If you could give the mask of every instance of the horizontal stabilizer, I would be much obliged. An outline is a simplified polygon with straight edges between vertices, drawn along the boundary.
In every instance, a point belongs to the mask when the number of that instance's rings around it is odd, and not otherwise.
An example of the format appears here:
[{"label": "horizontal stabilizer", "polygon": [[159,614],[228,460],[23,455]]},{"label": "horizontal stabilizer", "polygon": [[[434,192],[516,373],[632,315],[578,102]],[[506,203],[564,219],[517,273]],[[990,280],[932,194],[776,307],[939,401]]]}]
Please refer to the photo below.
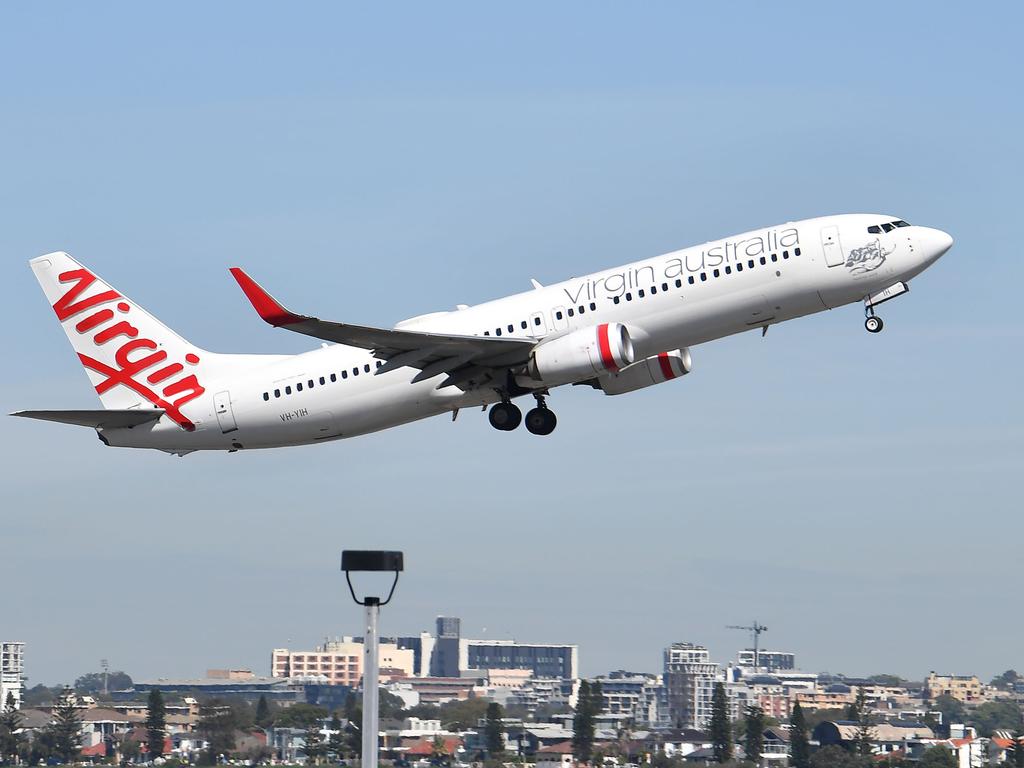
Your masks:
[{"label": "horizontal stabilizer", "polygon": [[164,409],[149,409],[145,410],[135,409],[107,410],[31,410],[15,412],[9,415],[37,419],[96,428],[117,428],[132,427],[158,420],[164,413]]}]

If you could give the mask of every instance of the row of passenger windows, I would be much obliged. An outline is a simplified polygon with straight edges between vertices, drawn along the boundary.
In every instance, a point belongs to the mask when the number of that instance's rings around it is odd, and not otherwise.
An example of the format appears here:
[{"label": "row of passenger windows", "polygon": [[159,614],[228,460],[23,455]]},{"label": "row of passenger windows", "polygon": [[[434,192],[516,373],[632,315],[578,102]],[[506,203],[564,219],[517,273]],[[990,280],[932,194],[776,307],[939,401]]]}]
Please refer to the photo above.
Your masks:
[{"label": "row of passenger windows", "polygon": [[[716,268],[710,272],[702,272],[697,275],[689,275],[686,282],[693,286],[697,281],[706,282],[709,276],[715,278],[735,272],[739,273],[744,271],[744,262],[739,261],[732,265],[727,265],[722,269]],[[597,311],[597,302],[590,302],[589,305],[580,305],[575,308],[571,307],[566,310],[559,309],[554,312],[555,320],[562,321],[565,316],[572,317],[585,314],[589,306],[589,311]],[[769,262],[777,262],[781,259],[786,260],[790,259],[790,250],[784,250],[780,256],[774,253],[769,256],[762,256],[757,259],[749,259],[746,263],[746,269],[753,269],[759,264],[763,266]],[[627,292],[622,296],[612,296],[612,302],[617,305],[624,299],[631,302],[634,298],[632,292]],[[534,315],[532,319],[534,326],[542,326],[541,315]],[[663,282],[660,287],[661,292],[668,292],[670,288],[669,282]],[[649,295],[657,295],[659,288],[656,284],[649,288]],[[681,288],[684,282],[680,277],[674,280],[675,288]],[[637,289],[637,298],[644,298],[647,294],[644,289]],[[527,330],[530,324],[525,320],[521,320],[520,325],[521,330]],[[509,323],[506,330],[511,335],[515,330],[515,324]],[[801,256],[801,248],[796,247],[791,254],[795,257]],[[494,330],[494,336],[503,336],[503,329],[499,327]],[[483,335],[490,336],[492,331],[484,330]],[[903,222],[895,222],[902,226],[910,226]]]},{"label": "row of passenger windows", "polygon": [[906,221],[900,220],[884,223],[880,225],[873,225],[868,227],[867,231],[872,234],[878,234],[891,232],[895,228],[911,226]]},{"label": "row of passenger windows", "polygon": [[[577,312],[580,316],[587,312],[587,305],[579,305],[579,308],[570,308],[564,312],[570,317],[574,317]],[[532,320],[534,326],[541,326],[542,320],[540,315],[533,315]],[[529,324],[525,319],[520,322],[520,329],[525,330],[529,329]],[[512,334],[515,330],[515,324],[511,323],[507,325],[507,333]],[[503,328],[495,328],[494,336],[503,336]],[[589,302],[589,311],[596,311],[597,307],[596,302]],[[555,317],[559,320],[563,319],[563,311],[559,310],[555,312]],[[482,335],[490,336],[491,332],[487,329]]]},{"label": "row of passenger windows", "polygon": [[[688,275],[687,284],[694,285],[697,280],[706,282],[710,276],[715,278],[735,272],[739,273],[744,271],[744,262],[739,261],[734,264],[728,265],[721,269],[716,268],[710,272],[702,272],[697,275]],[[769,256],[762,256],[758,259],[749,259],[746,263],[746,269],[753,269],[759,264],[763,266],[769,262],[777,262],[781,259],[786,260],[790,258],[789,250],[783,250],[781,257],[774,253]],[[619,304],[622,298],[628,301],[633,301],[632,292],[626,292],[623,297],[615,296],[612,300],[614,304]],[[657,295],[659,288],[655,285],[648,290],[651,295]],[[644,289],[638,289],[636,298],[644,298],[646,294]],[[661,292],[667,292],[669,288],[669,283],[661,283]],[[802,250],[798,247],[793,250],[793,256],[800,256]],[[676,288],[680,288],[682,284],[682,279],[676,279],[674,283]]]},{"label": "row of passenger windows", "polygon": [[[371,373],[371,365],[367,363],[360,367],[356,366],[349,370],[343,370],[338,373],[332,373],[325,376],[321,376],[317,379],[310,378],[305,382],[296,382],[293,389],[293,385],[287,385],[282,389],[278,388],[273,390],[272,394],[274,398],[278,398],[301,392],[305,389],[312,389],[318,384],[324,386],[329,383],[336,383],[339,378],[343,380],[360,375],[360,373]],[[271,392],[267,391],[262,396],[264,401],[271,399]],[[385,364],[382,360],[376,360],[376,367],[380,368]]]}]

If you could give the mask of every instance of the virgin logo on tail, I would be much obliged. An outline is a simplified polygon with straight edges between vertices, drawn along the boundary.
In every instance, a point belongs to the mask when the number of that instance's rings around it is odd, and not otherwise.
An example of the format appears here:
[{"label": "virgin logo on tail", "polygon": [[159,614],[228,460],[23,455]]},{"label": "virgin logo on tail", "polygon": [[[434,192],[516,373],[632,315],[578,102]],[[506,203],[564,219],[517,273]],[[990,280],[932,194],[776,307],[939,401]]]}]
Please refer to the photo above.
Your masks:
[{"label": "virgin logo on tail", "polygon": [[[196,425],[181,413],[181,407],[206,392],[194,373],[175,379],[185,368],[185,364],[194,366],[201,360],[196,354],[187,353],[183,361],[163,365],[169,356],[154,340],[139,336],[139,330],[126,319],[118,319],[116,312],[126,316],[132,308],[119,293],[110,289],[86,298],[79,298],[97,278],[83,267],[62,273],[58,277],[59,283],[74,283],[52,307],[62,323],[89,310],[95,310],[77,322],[74,327],[80,336],[92,335],[92,342],[99,348],[120,337],[125,339],[112,354],[117,367],[113,367],[82,353],[77,354],[84,366],[107,378],[94,388],[101,395],[118,385],[127,387],[165,411],[167,415],[187,431],[193,431]],[[150,385],[162,385],[159,395]],[[141,374],[155,368],[145,378],[144,383]],[[148,355],[138,350],[151,350]]]}]

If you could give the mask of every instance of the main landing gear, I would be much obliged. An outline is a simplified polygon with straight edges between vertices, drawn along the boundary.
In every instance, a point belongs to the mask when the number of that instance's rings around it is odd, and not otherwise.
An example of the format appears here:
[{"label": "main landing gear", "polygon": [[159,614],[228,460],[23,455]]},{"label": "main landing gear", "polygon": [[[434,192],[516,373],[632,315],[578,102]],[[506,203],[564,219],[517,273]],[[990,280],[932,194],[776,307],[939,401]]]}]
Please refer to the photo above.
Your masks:
[{"label": "main landing gear", "polygon": [[[550,435],[557,425],[557,419],[554,413],[547,407],[544,396],[540,394],[534,394],[538,406],[528,411],[525,417],[525,424],[528,431],[537,435]],[[513,431],[524,421],[521,409],[507,399],[494,405],[491,409],[488,416],[490,424],[495,428],[502,431]]]},{"label": "main landing gear", "polygon": [[865,305],[865,312],[866,316],[865,323],[865,327],[868,332],[873,334],[881,332],[884,326],[883,320],[879,317],[875,315],[873,306]]},{"label": "main landing gear", "polygon": [[516,429],[522,421],[522,414],[520,409],[514,404],[507,400],[496,404],[492,407],[489,413],[489,422],[493,428],[503,431],[511,431]]}]

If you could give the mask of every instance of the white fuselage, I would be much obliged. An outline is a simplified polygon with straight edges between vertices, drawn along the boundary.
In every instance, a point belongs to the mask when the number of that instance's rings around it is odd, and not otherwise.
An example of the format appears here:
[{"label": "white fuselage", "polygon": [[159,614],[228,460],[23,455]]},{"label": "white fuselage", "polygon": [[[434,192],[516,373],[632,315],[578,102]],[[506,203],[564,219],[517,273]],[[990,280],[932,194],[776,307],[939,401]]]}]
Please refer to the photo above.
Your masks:
[{"label": "white fuselage", "polygon": [[[756,230],[462,309],[423,316],[398,324],[404,330],[480,336],[486,335],[544,340],[599,323],[618,322],[629,328],[637,360],[852,303],[917,275],[948,249],[951,239],[939,230],[907,225],[871,233],[867,229],[896,219],[885,215],[853,214],[809,219]],[[367,350],[330,344],[297,356],[239,356],[239,365],[224,364],[217,379],[205,382],[206,395],[188,404],[187,413],[197,428],[189,433],[165,418],[151,426],[103,431],[103,438],[109,445],[157,448],[174,452],[207,449],[235,450],[304,444],[361,435],[465,407],[490,404],[500,400],[496,389],[437,388],[440,376],[412,384],[417,368],[401,368],[373,376],[380,362]]]}]

